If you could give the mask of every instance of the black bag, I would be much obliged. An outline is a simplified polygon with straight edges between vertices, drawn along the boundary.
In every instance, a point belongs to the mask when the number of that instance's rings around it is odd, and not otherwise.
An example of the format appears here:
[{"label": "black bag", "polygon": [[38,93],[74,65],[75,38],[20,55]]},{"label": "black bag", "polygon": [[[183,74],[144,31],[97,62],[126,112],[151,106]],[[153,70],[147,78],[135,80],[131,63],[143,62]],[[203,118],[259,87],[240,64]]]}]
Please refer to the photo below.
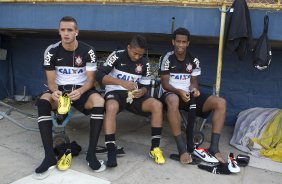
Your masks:
[{"label": "black bag", "polygon": [[263,34],[262,34],[257,42],[253,51],[253,63],[254,67],[260,70],[267,69],[270,64],[272,56],[271,47],[268,38],[267,34],[268,30],[269,17],[266,15],[265,14],[264,21],[264,27]]}]

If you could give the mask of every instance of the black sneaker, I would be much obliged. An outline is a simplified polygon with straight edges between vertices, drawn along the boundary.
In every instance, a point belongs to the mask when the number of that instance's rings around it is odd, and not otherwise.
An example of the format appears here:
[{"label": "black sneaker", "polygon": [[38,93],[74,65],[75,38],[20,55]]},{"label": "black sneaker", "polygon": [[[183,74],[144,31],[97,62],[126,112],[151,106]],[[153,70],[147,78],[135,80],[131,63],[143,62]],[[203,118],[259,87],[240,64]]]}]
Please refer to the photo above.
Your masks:
[{"label": "black sneaker", "polygon": [[126,155],[126,154],[123,147],[119,146],[117,146],[117,157],[121,157]]},{"label": "black sneaker", "polygon": [[239,167],[243,167],[247,166],[250,160],[250,157],[247,155],[239,154],[238,156],[237,154],[236,160]]},{"label": "black sneaker", "polygon": [[97,145],[96,148],[96,154],[103,154],[107,153],[107,148],[106,147]]},{"label": "black sneaker", "polygon": [[228,168],[228,164],[220,164],[216,166],[212,166],[201,164],[199,164],[198,167],[200,169],[205,170],[214,174],[223,174],[227,175],[231,174],[230,170]]},{"label": "black sneaker", "polygon": [[[96,154],[106,154],[107,152],[107,148],[104,146],[97,145],[96,150]],[[121,157],[125,155],[126,155],[126,154],[123,147],[119,146],[117,146],[117,157]]]}]

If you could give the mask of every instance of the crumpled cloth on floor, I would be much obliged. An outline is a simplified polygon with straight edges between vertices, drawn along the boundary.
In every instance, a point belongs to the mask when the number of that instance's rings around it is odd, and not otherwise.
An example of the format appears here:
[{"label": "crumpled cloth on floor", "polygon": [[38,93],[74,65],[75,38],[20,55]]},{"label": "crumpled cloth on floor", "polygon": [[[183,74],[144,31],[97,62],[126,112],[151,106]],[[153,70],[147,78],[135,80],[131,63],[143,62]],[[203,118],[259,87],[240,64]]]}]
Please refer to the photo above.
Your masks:
[{"label": "crumpled cloth on floor", "polygon": [[254,143],[258,143],[262,148],[260,151],[260,154],[271,159],[272,160],[278,162],[282,162],[282,110],[280,110],[269,122],[265,130],[262,134],[260,138],[255,138],[252,140]]}]

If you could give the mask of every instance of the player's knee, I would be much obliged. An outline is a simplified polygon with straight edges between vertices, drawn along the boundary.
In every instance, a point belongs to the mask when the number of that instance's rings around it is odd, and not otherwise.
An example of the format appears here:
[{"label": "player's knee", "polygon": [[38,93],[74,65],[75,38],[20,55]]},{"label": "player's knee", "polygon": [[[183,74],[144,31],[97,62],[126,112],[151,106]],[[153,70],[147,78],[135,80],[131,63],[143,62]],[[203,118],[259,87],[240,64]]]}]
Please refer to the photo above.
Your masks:
[{"label": "player's knee", "polygon": [[155,111],[162,111],[163,110],[163,106],[161,102],[158,100],[154,99],[152,102],[152,107],[154,110]]},{"label": "player's knee", "polygon": [[95,95],[93,99],[95,106],[104,106],[105,101],[103,97],[99,95]]},{"label": "player's knee", "polygon": [[219,97],[217,100],[217,101],[216,105],[218,109],[226,110],[226,100],[223,98]]},{"label": "player's knee", "polygon": [[174,95],[169,95],[166,99],[166,103],[168,107],[168,108],[172,108],[177,107],[178,109],[179,104],[179,100],[178,96]]},{"label": "player's knee", "polygon": [[52,95],[49,93],[45,93],[40,97],[41,98],[37,100],[39,100],[42,99],[50,102],[52,99]]},{"label": "player's knee", "polygon": [[119,107],[118,103],[115,103],[111,101],[107,101],[105,106],[106,112],[107,113],[117,113],[119,109]]},{"label": "player's knee", "polygon": [[148,112],[151,112],[153,114],[157,114],[162,113],[163,109],[163,106],[161,102],[155,99],[152,99],[148,105],[147,108]]},{"label": "player's knee", "polygon": [[39,116],[50,115],[52,109],[51,104],[48,100],[44,99],[40,99],[37,101],[38,115]]}]

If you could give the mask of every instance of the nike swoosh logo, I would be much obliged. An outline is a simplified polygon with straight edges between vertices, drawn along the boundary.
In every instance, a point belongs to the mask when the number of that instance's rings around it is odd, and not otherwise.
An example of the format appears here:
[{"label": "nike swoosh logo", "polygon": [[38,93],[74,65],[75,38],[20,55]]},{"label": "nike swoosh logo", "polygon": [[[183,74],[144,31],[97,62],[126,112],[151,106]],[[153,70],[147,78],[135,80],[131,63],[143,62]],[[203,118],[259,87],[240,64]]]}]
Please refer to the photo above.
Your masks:
[{"label": "nike swoosh logo", "polygon": [[125,66],[126,64],[121,63],[121,66]]},{"label": "nike swoosh logo", "polygon": [[57,61],[59,61],[63,60],[63,58],[58,58]]},{"label": "nike swoosh logo", "polygon": [[203,159],[204,157],[205,159],[206,155],[202,155],[201,153],[197,152]]},{"label": "nike swoosh logo", "polygon": [[170,68],[175,68],[177,66],[173,66]]}]

